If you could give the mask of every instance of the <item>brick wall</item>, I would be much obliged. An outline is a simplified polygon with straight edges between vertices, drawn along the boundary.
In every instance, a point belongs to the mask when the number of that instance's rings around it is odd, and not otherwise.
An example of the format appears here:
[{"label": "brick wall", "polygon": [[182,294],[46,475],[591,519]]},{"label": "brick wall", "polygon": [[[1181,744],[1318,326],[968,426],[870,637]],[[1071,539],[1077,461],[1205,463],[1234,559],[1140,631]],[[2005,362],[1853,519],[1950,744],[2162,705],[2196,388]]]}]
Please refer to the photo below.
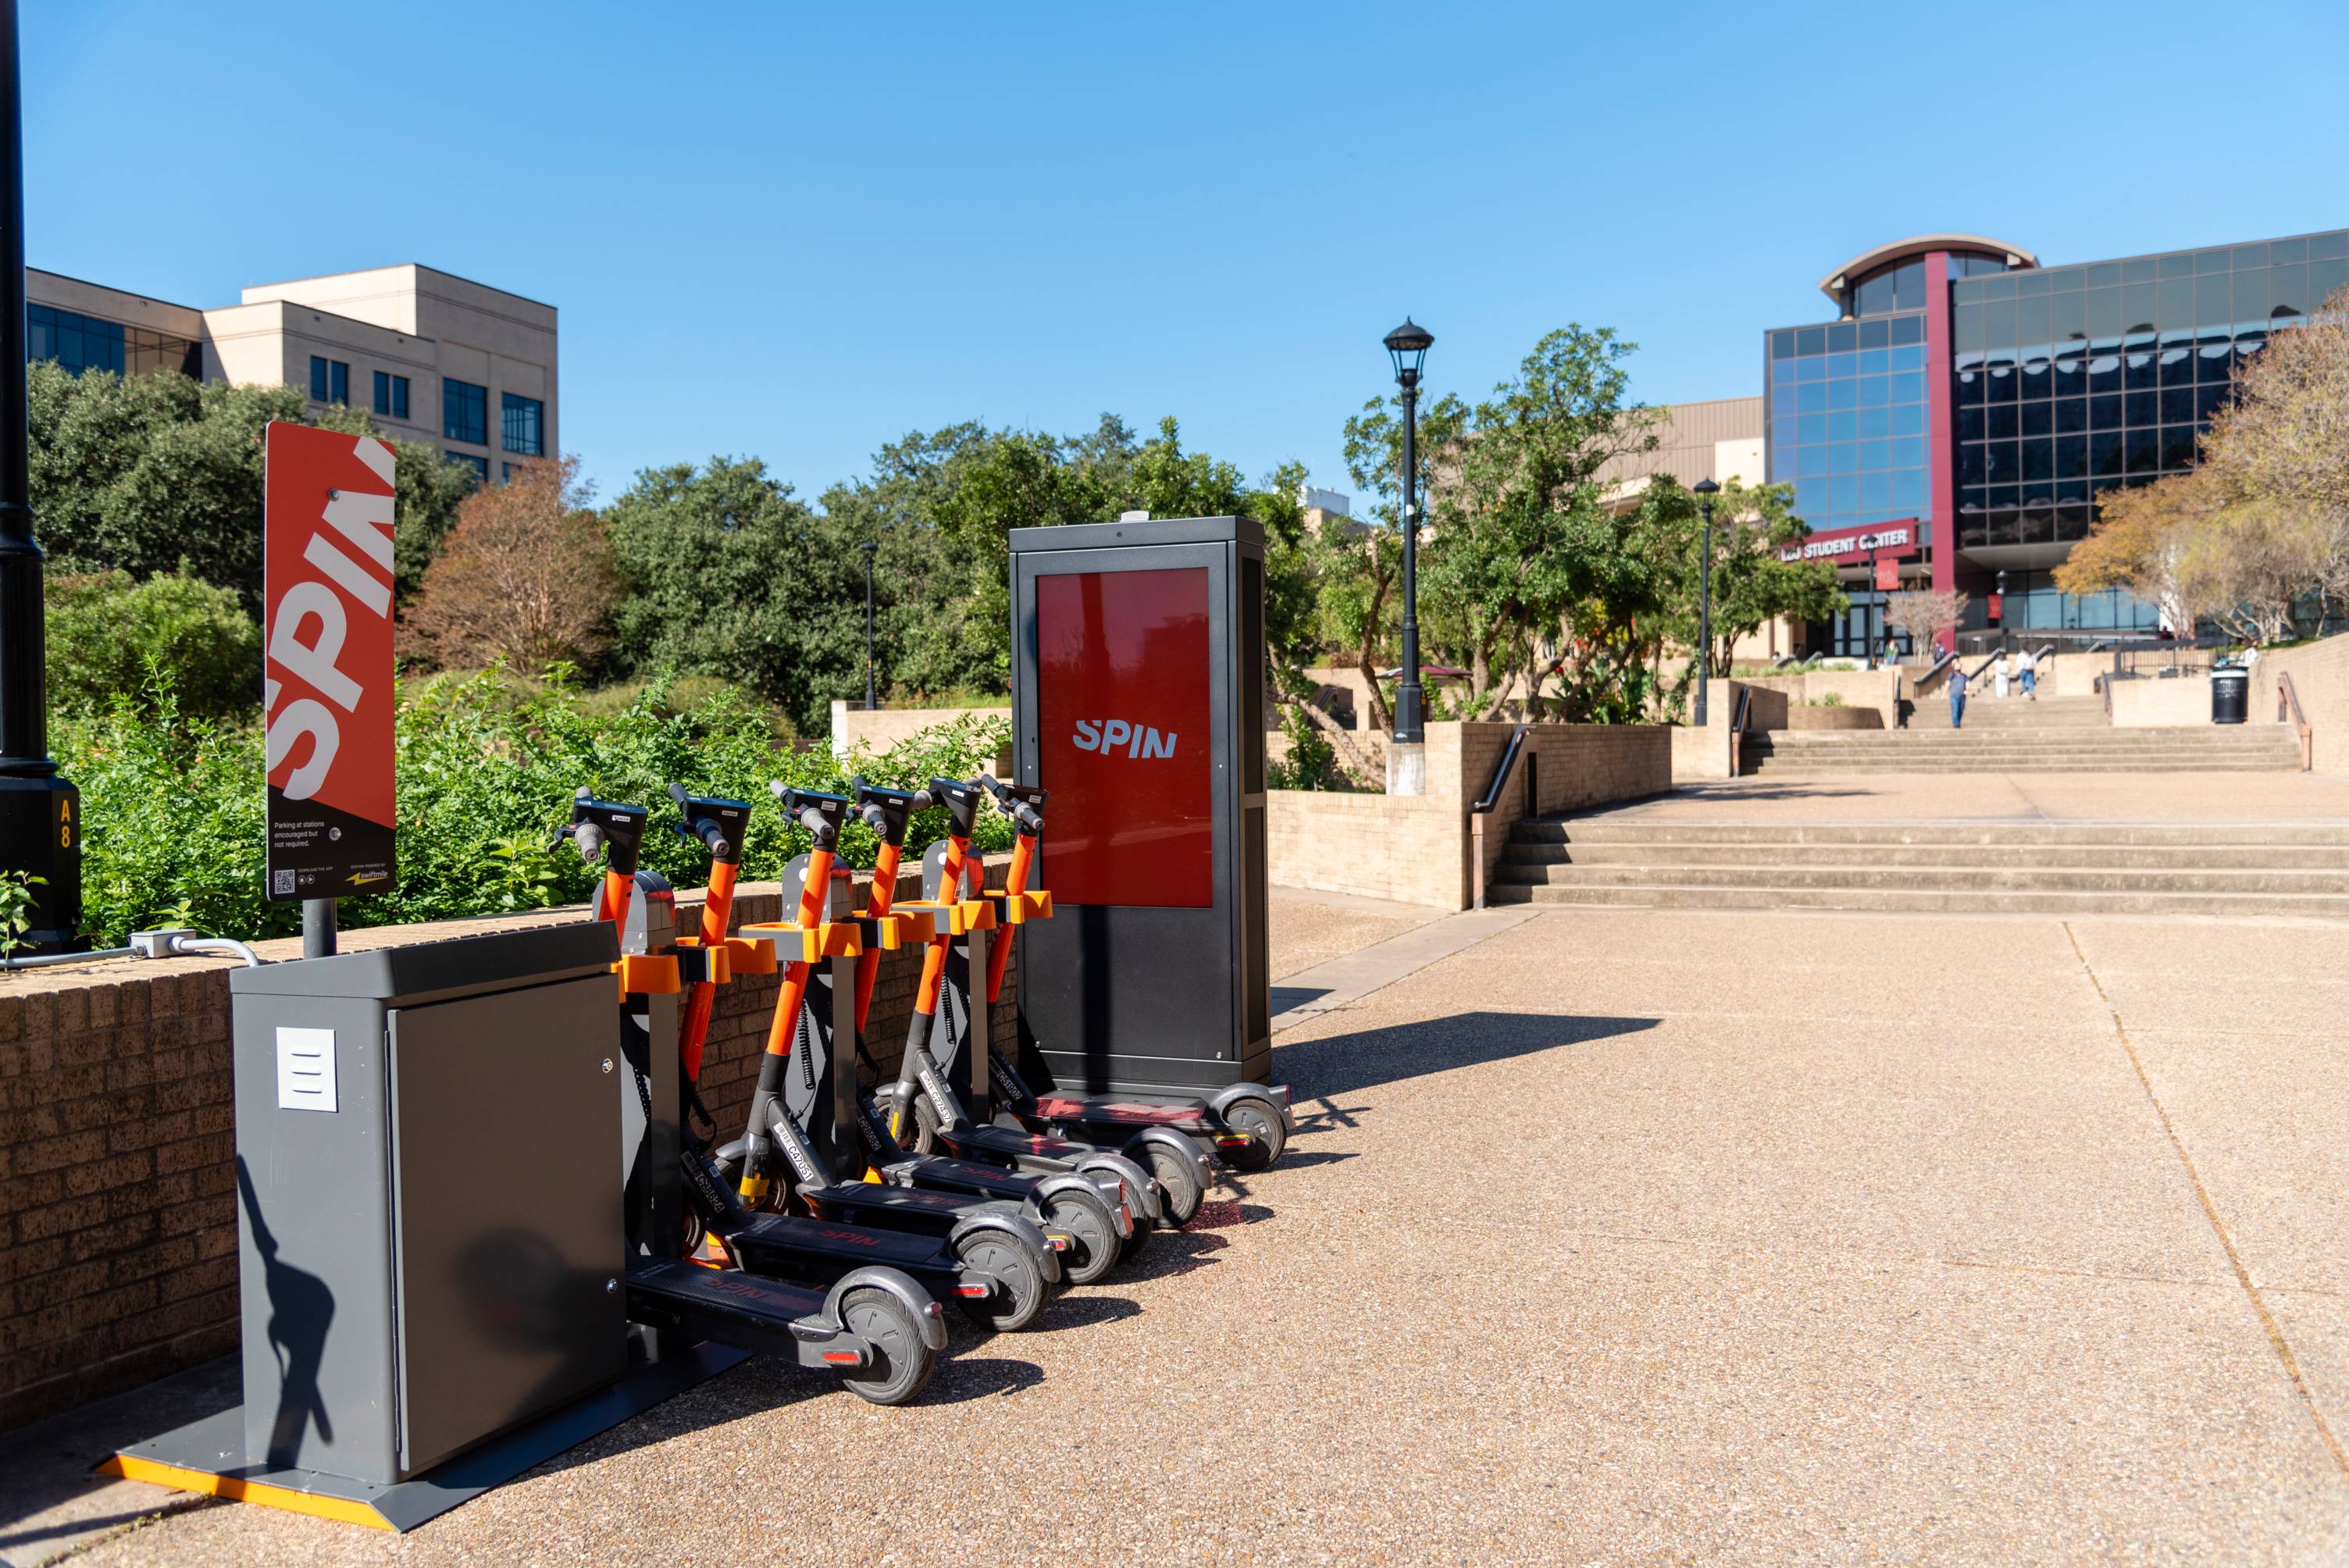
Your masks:
[{"label": "brick wall", "polygon": [[[228,962],[198,957],[0,973],[0,1429],[10,1429],[234,1349],[239,1337]],[[704,1062],[704,1099],[728,1136],[740,1129],[755,1080],[780,978],[740,981],[722,991]],[[916,949],[885,954],[867,1031],[885,1072],[896,1067],[920,963]],[[341,946],[348,952],[580,919],[575,908],[523,915],[346,933]],[[737,892],[736,923],[778,918],[783,902],[777,883],[744,883]],[[1016,1012],[1006,1005],[992,1021],[999,1042],[1016,1041]],[[680,929],[698,926],[700,894],[679,892]],[[298,939],[256,944],[265,959],[298,957]],[[917,876],[906,874],[898,896],[917,897]]]},{"label": "brick wall", "polygon": [[[1471,842],[1468,807],[1485,789],[1516,727],[1506,723],[1438,723],[1426,726],[1428,794],[1419,797],[1314,791],[1270,791],[1268,810],[1269,876],[1276,884],[1382,898],[1452,910],[1468,907]],[[1517,770],[1486,824],[1484,851],[1488,874],[1504,850],[1511,825],[1521,816],[1563,811],[1661,792],[1671,786],[1672,740],[1667,726],[1541,725],[1529,730],[1540,799],[1528,801],[1525,769]]]},{"label": "brick wall", "polygon": [[1012,711],[1008,706],[956,709],[941,708],[886,708],[868,710],[839,699],[832,702],[832,746],[835,755],[845,755],[850,748],[861,744],[878,753],[926,729],[965,717],[1009,719]]}]

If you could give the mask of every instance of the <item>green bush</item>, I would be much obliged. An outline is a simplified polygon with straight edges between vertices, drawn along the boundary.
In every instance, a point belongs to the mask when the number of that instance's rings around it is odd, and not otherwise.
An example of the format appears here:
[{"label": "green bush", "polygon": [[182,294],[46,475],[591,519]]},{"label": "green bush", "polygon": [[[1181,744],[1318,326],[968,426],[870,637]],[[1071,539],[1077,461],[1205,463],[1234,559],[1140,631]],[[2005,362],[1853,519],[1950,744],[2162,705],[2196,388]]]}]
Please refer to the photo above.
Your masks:
[{"label": "green bush", "polygon": [[1281,730],[1289,744],[1284,756],[1270,762],[1267,769],[1268,788],[1276,789],[1319,790],[1331,788],[1337,777],[1337,754],[1331,743],[1304,715],[1299,705],[1291,704],[1283,714]]},{"label": "green bush", "polygon": [[[773,879],[809,843],[806,830],[787,823],[766,789],[770,779],[835,791],[857,770],[875,783],[912,788],[935,774],[966,777],[990,767],[1009,731],[1002,720],[962,718],[876,755],[852,755],[846,773],[829,752],[778,749],[764,705],[729,687],[682,711],[669,711],[667,684],[657,680],[618,712],[603,712],[559,678],[533,689],[496,671],[401,682],[396,705],[398,886],[383,894],[342,903],[346,927],[420,922],[586,900],[595,875],[570,849],[550,850],[574,789],[656,807],[643,861],[681,887],[706,881],[706,851],[670,830],[669,782],[756,803],[743,861],[746,880]],[[259,727],[189,713],[166,665],[136,699],[126,694],[103,711],[61,717],[52,749],[83,796],[86,927],[107,943],[165,922],[247,939],[298,931],[299,905],[264,898],[263,746]],[[859,824],[843,834],[843,859],[869,867],[877,841]],[[944,812],[935,809],[916,818],[909,855],[944,833]],[[977,835],[980,848],[1008,847],[1009,827],[990,810]]]},{"label": "green bush", "polygon": [[259,704],[262,676],[260,630],[233,593],[182,573],[157,575],[141,582],[120,570],[83,575],[49,576],[45,586],[47,690],[51,703],[60,710],[109,707],[119,693],[140,697],[147,691],[149,668],[158,666],[175,672],[177,702],[186,713],[215,716],[252,712]]}]

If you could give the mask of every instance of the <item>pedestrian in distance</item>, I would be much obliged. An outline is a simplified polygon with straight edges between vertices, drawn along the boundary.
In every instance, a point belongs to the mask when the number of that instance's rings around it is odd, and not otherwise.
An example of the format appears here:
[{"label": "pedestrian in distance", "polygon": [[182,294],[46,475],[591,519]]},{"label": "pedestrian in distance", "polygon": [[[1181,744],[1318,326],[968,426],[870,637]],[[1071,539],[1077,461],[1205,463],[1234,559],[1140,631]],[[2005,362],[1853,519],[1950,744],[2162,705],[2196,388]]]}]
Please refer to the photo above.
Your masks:
[{"label": "pedestrian in distance", "polygon": [[1961,728],[1967,700],[1968,677],[1961,665],[1952,661],[1950,670],[1948,684],[1951,727],[1953,730]]},{"label": "pedestrian in distance", "polygon": [[2007,653],[2002,648],[1996,658],[1992,670],[1994,694],[1997,698],[2002,700],[2009,696],[2010,678],[2010,665]]},{"label": "pedestrian in distance", "polygon": [[2018,655],[2016,668],[2022,696],[2035,703],[2036,664],[2035,655],[2026,647]]}]

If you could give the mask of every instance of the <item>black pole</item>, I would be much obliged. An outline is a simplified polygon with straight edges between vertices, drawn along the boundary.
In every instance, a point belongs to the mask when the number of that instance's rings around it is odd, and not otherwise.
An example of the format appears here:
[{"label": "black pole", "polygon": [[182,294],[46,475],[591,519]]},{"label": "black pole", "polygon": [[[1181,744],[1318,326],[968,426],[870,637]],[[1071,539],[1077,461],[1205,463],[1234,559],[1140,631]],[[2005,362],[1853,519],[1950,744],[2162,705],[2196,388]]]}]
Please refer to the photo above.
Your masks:
[{"label": "black pole", "polygon": [[7,139],[0,152],[0,872],[42,879],[33,892],[32,922],[21,937],[35,951],[81,951],[80,812],[78,790],[60,777],[47,750],[43,553],[36,540],[29,494],[21,92],[18,19],[16,0],[0,0],[0,128]]},{"label": "black pole", "polygon": [[1415,745],[1424,741],[1420,654],[1415,594],[1415,545],[1417,524],[1415,438],[1416,391],[1419,377],[1416,369],[1405,368],[1398,376],[1402,384],[1405,418],[1402,455],[1402,523],[1403,529],[1402,655],[1401,680],[1398,688],[1393,738],[1396,744]]},{"label": "black pole", "polygon": [[865,542],[860,546],[864,555],[865,603],[864,633],[866,671],[864,707],[868,712],[877,709],[875,665],[874,648],[874,566],[878,542]]},{"label": "black pole", "polygon": [[1693,708],[1693,724],[1701,727],[1708,723],[1708,686],[1710,654],[1710,573],[1713,513],[1712,501],[1708,499],[1700,502],[1702,531],[1701,566],[1700,630],[1696,691]]},{"label": "black pole", "polygon": [[304,958],[317,958],[336,955],[338,901],[328,899],[306,899],[302,903]]}]

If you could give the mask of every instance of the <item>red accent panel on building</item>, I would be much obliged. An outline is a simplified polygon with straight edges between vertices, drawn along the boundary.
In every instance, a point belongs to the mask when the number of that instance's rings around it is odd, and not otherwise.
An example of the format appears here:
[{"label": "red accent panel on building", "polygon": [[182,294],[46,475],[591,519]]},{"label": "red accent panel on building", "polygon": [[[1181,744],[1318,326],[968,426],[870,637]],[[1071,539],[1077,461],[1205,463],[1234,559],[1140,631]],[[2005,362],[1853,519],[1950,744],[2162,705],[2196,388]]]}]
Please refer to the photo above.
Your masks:
[{"label": "red accent panel on building", "polygon": [[1205,908],[1214,902],[1208,573],[1205,567],[1046,575],[1036,579],[1040,784],[1049,791],[1042,877],[1058,904],[1111,904]]},{"label": "red accent panel on building", "polygon": [[[1952,315],[1950,306],[1949,253],[1936,251],[1924,257],[1928,304],[1925,315],[1927,397],[1930,473],[1930,492],[1932,530],[1931,583],[1936,591],[1953,591],[1957,585],[1957,514],[1951,378],[1952,362]],[[1943,630],[1939,640],[1944,652],[1954,651],[1953,631]]]}]

